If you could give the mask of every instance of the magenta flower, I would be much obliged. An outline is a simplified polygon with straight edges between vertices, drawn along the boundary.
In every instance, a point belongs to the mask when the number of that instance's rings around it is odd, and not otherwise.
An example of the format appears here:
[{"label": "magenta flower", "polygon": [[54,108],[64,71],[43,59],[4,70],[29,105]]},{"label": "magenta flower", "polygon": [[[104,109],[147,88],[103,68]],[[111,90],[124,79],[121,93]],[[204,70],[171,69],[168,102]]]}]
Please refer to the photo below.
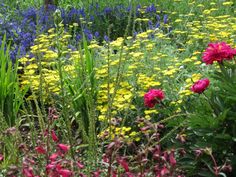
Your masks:
[{"label": "magenta flower", "polygon": [[207,65],[209,64],[213,64],[214,61],[221,62],[224,60],[229,60],[233,59],[233,58],[236,54],[236,49],[231,48],[230,45],[229,45],[224,42],[219,42],[217,43],[212,43],[208,44],[208,48],[204,51],[202,58],[202,61],[206,63]]},{"label": "magenta flower", "polygon": [[149,107],[150,108],[154,107],[156,103],[157,104],[160,103],[161,100],[164,99],[165,96],[163,91],[159,89],[150,89],[144,96],[144,102],[145,106]]},{"label": "magenta flower", "polygon": [[192,85],[191,90],[196,93],[199,93],[200,94],[204,92],[209,85],[210,83],[209,79],[205,78],[206,79],[199,80]]}]

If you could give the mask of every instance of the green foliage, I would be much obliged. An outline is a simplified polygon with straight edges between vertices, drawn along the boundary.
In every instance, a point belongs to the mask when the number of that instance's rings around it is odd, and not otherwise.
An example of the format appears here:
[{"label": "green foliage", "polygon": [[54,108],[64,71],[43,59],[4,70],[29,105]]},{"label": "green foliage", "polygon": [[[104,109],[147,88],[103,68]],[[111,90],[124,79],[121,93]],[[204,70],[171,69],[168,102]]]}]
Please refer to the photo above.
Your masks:
[{"label": "green foliage", "polygon": [[18,61],[14,64],[12,64],[12,62],[9,57],[9,46],[6,45],[5,40],[5,36],[4,38],[1,46],[0,53],[0,112],[2,112],[8,125],[11,126],[15,125],[18,112],[20,107],[23,102],[25,93],[26,93],[27,89],[28,88],[26,88],[22,90],[19,85],[18,80],[17,70],[18,68]]}]

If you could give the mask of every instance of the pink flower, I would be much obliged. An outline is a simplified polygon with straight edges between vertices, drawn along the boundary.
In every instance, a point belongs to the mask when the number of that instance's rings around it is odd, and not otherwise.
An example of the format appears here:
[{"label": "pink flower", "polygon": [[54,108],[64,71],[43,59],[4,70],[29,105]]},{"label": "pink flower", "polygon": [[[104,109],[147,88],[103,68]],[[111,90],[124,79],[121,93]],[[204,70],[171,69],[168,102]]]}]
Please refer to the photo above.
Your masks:
[{"label": "pink flower", "polygon": [[169,161],[172,167],[174,167],[176,165],[175,154],[174,156],[174,152],[173,149],[169,155]]},{"label": "pink flower", "polygon": [[58,144],[59,149],[64,153],[66,153],[70,148],[70,146],[68,145],[62,144]]},{"label": "pink flower", "polygon": [[219,42],[217,43],[210,43],[209,42],[208,47],[204,52],[202,57],[202,61],[206,63],[207,65],[209,64],[213,64],[214,61],[221,62],[224,60],[229,60],[233,59],[233,58],[236,54],[236,49],[231,48],[230,45],[229,45],[224,42]]},{"label": "pink flower", "polygon": [[156,103],[157,104],[160,103],[161,100],[164,99],[165,96],[163,91],[159,89],[150,89],[144,96],[144,102],[145,106],[149,107],[150,108],[154,107]]},{"label": "pink flower", "polygon": [[117,157],[116,159],[117,163],[123,167],[126,172],[129,172],[129,166],[126,160],[124,159],[126,158],[121,157]]},{"label": "pink flower", "polygon": [[83,164],[79,161],[78,160],[77,165],[79,169],[83,169],[84,168],[84,164]]},{"label": "pink flower", "polygon": [[22,174],[26,177],[34,177],[33,170],[31,167],[27,167],[29,168],[24,168],[22,172]]},{"label": "pink flower", "polygon": [[203,150],[201,149],[197,149],[195,150],[194,150],[196,157],[198,157],[203,154]]},{"label": "pink flower", "polygon": [[57,159],[58,155],[58,153],[53,153],[49,158],[51,161],[55,161]]},{"label": "pink flower", "polygon": [[58,142],[59,140],[54,130],[51,130],[51,135],[54,142]]},{"label": "pink flower", "polygon": [[167,175],[169,172],[169,171],[165,165],[161,170],[160,173],[160,177]]},{"label": "pink flower", "polygon": [[208,87],[210,83],[209,79],[205,78],[206,79],[199,80],[192,85],[191,90],[196,93],[200,93],[199,94],[205,91],[207,87]]},{"label": "pink flower", "polygon": [[100,177],[100,175],[102,171],[99,169],[95,170],[97,171],[92,172],[92,177]]},{"label": "pink flower", "polygon": [[72,176],[72,172],[69,170],[65,169],[61,169],[57,171],[59,172],[58,173],[63,177],[68,177]]},{"label": "pink flower", "polygon": [[4,157],[1,153],[0,155],[0,160],[1,162],[4,158]]},{"label": "pink flower", "polygon": [[36,148],[35,146],[35,150],[40,154],[46,154],[46,150],[41,146],[37,146]]}]

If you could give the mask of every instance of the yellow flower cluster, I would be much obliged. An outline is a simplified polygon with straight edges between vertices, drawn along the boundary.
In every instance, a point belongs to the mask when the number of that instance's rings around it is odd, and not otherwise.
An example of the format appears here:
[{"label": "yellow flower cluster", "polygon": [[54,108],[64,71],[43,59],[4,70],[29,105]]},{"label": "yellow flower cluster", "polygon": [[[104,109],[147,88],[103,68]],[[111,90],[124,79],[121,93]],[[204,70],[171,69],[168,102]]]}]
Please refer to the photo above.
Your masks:
[{"label": "yellow flower cluster", "polygon": [[140,141],[140,137],[138,132],[134,131],[132,131],[131,127],[127,127],[123,126],[123,127],[122,127],[113,126],[109,127],[101,132],[98,136],[99,138],[106,139],[110,139],[108,138],[113,139],[118,138],[127,143],[130,143],[134,141]]},{"label": "yellow flower cluster", "polygon": [[[31,91],[37,96],[41,90],[41,93],[45,99],[52,93],[58,94],[60,91],[60,86],[59,81],[60,79],[58,69],[58,64],[59,54],[61,58],[68,56],[70,57],[66,60],[67,64],[63,65],[64,71],[73,75],[74,69],[73,62],[79,59],[80,55],[79,51],[73,51],[67,47],[68,41],[71,37],[71,35],[65,32],[59,35],[55,35],[55,29],[53,28],[48,30],[48,34],[43,34],[38,36],[35,40],[35,45],[31,47],[30,53],[34,55],[31,57],[28,55],[19,59],[19,69],[23,71],[23,74],[20,76],[21,86],[30,85]],[[60,49],[60,54],[58,47],[62,48]],[[29,99],[32,97],[30,95]]]}]

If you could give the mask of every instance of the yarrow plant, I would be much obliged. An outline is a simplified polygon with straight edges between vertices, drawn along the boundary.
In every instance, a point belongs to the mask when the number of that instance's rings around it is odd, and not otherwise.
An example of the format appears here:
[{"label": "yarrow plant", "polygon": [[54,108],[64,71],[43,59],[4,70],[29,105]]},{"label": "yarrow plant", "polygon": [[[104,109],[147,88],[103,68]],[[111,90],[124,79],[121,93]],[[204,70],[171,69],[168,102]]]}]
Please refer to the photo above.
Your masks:
[{"label": "yarrow plant", "polygon": [[231,46],[224,42],[219,42],[217,43],[210,43],[208,44],[208,48],[204,51],[202,59],[202,61],[206,63],[207,65],[212,64],[216,61],[220,63],[224,61],[222,60],[229,60],[233,59],[233,58],[236,54],[236,49],[232,48],[231,47]]},{"label": "yarrow plant", "polygon": [[161,101],[162,100],[163,100],[165,96],[163,91],[159,89],[150,89],[144,96],[144,102],[145,106],[146,106],[150,108],[154,107],[155,105],[160,103]]}]

